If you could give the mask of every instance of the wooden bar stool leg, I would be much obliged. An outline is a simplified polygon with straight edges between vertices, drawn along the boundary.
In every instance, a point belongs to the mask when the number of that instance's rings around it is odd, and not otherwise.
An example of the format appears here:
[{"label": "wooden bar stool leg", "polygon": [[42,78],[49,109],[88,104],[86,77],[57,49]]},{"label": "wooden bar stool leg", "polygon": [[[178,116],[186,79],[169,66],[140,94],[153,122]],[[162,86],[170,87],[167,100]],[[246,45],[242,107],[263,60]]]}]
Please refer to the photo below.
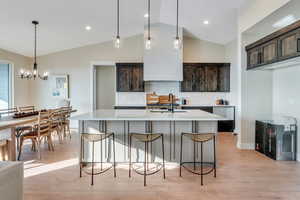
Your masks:
[{"label": "wooden bar stool leg", "polygon": [[131,176],[131,166],[132,168],[131,159],[131,150],[132,140],[132,136],[130,133],[129,140],[129,179]]},{"label": "wooden bar stool leg", "polygon": [[91,185],[94,185],[94,140],[92,143],[92,178]]},{"label": "wooden bar stool leg", "polygon": [[214,146],[214,176],[216,179],[216,137],[214,134],[213,141],[214,145],[213,143]]},{"label": "wooden bar stool leg", "polygon": [[201,185],[203,185],[203,142],[201,142]]},{"label": "wooden bar stool leg", "polygon": [[148,152],[147,145],[148,147],[147,142],[145,142],[145,151],[144,166],[144,186],[146,186],[146,180],[147,166],[147,156]]},{"label": "wooden bar stool leg", "polygon": [[194,149],[193,154],[193,160],[194,158],[193,162],[194,172],[196,169],[196,143],[197,142],[193,141],[193,151]]},{"label": "wooden bar stool leg", "polygon": [[182,132],[181,137],[180,152],[180,159],[179,174],[181,178],[182,175],[182,153],[183,139],[183,134]]},{"label": "wooden bar stool leg", "polygon": [[79,162],[80,168],[80,179],[82,176],[82,156],[84,152],[83,151],[83,138],[81,134],[80,136],[80,143],[81,141],[80,146],[80,158]]},{"label": "wooden bar stool leg", "polygon": [[115,137],[114,132],[112,136],[113,136],[113,157],[114,161],[113,159],[114,165],[114,177],[116,177],[116,167],[115,154]]},{"label": "wooden bar stool leg", "polygon": [[162,134],[161,138],[162,136],[162,152],[163,166],[163,174],[164,180],[166,178],[165,173],[165,162],[164,149],[164,137]]},{"label": "wooden bar stool leg", "polygon": [[103,163],[102,165],[103,161],[103,151],[102,153],[103,149],[103,142],[101,139],[100,144],[100,161],[101,159],[100,163],[101,161],[100,166],[101,172],[103,168]]}]

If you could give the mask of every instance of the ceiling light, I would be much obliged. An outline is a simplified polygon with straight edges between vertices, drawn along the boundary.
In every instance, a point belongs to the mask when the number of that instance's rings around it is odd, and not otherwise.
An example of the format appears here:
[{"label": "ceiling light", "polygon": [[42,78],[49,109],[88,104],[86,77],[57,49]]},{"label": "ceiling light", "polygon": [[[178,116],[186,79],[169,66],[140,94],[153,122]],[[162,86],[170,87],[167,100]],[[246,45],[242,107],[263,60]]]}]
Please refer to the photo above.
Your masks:
[{"label": "ceiling light", "polygon": [[34,80],[38,77],[42,80],[47,80],[48,78],[48,72],[44,72],[44,74],[42,75],[38,74],[37,63],[37,25],[40,23],[37,21],[32,21],[32,23],[34,26],[34,58],[33,71],[24,71],[24,69],[21,69],[20,72],[20,78],[23,79],[34,79]]},{"label": "ceiling light", "polygon": [[286,16],[278,21],[272,25],[274,28],[282,28],[291,24],[295,22],[296,20],[294,16],[293,15],[289,15],[287,16]]},{"label": "ceiling light", "polygon": [[145,15],[144,13],[144,18],[148,18],[149,16],[149,14],[147,12]]},{"label": "ceiling light", "polygon": [[204,23],[202,24],[208,25],[210,23],[208,22],[210,21],[206,20],[202,22]]},{"label": "ceiling light", "polygon": [[180,49],[181,45],[180,39],[179,36],[179,32],[178,34],[179,30],[178,23],[179,19],[178,21],[179,17],[179,0],[177,0],[176,4],[177,8],[176,21],[176,37],[173,43],[174,47],[174,49]]},{"label": "ceiling light", "polygon": [[84,28],[88,31],[90,31],[92,29],[91,26],[87,26]]},{"label": "ceiling light", "polygon": [[121,43],[120,38],[120,22],[119,24],[120,20],[120,4],[119,0],[117,0],[117,35],[114,42],[114,47],[116,48],[120,48]]},{"label": "ceiling light", "polygon": [[148,0],[148,31],[147,40],[145,42],[145,49],[147,50],[151,49],[151,43],[150,28],[150,0]]}]

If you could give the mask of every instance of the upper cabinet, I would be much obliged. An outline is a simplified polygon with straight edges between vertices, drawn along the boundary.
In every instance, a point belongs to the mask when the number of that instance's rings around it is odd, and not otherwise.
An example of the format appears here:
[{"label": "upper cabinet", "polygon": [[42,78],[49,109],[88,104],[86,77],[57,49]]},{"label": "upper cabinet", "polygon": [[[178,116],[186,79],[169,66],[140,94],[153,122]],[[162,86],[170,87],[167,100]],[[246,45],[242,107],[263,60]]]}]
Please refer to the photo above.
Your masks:
[{"label": "upper cabinet", "polygon": [[300,56],[300,20],[274,33],[269,35],[262,39],[254,43],[249,45],[246,47],[247,55],[247,68],[248,70],[269,64],[278,62],[295,57]]},{"label": "upper cabinet", "polygon": [[184,92],[230,92],[230,63],[183,63],[183,80],[181,84],[181,91]]},{"label": "upper cabinet", "polygon": [[116,64],[117,68],[117,92],[144,92],[143,70],[143,63],[118,63]]}]

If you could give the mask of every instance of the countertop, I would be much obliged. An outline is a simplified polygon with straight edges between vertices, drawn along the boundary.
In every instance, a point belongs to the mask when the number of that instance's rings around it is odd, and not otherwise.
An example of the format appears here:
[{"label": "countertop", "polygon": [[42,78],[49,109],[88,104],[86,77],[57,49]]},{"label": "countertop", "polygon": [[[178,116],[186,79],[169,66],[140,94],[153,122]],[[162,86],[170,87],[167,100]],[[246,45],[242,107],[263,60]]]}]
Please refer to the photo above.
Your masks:
[{"label": "countertop", "polygon": [[[204,104],[194,104],[192,105],[178,105],[181,107],[236,107],[233,105],[220,105]],[[121,104],[119,105],[114,105],[114,107],[145,107],[148,105],[142,104],[127,104],[129,105],[125,104]]]},{"label": "countertop", "polygon": [[149,110],[120,110],[108,109],[106,110],[98,110],[91,112],[71,117],[72,120],[93,120],[122,121],[126,120],[131,121],[218,121],[229,120],[224,117],[199,110],[186,110],[186,112],[172,113],[164,113],[156,112],[154,113]]}]

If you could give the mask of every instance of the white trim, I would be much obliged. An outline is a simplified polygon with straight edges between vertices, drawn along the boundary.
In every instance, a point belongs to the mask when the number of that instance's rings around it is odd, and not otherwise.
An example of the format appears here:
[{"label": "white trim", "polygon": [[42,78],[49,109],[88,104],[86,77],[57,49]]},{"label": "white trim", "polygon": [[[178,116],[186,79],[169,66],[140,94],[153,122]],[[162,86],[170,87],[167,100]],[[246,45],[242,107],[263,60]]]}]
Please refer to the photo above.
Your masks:
[{"label": "white trim", "polygon": [[253,143],[242,143],[238,142],[237,145],[237,146],[239,149],[250,150],[254,150],[255,148],[255,144]]},{"label": "white trim", "polygon": [[14,85],[15,79],[15,75],[14,71],[15,67],[13,62],[8,60],[0,60],[0,63],[7,64],[9,64],[9,77],[10,75],[9,79],[10,83],[9,84],[9,91],[10,89],[9,96],[9,107],[14,107],[15,103],[14,99],[15,93],[14,87],[15,83]]},{"label": "white trim", "polygon": [[96,109],[96,86],[95,88],[96,82],[96,75],[95,66],[115,66],[116,64],[116,62],[112,61],[92,61],[90,64],[90,110],[92,111]]}]

